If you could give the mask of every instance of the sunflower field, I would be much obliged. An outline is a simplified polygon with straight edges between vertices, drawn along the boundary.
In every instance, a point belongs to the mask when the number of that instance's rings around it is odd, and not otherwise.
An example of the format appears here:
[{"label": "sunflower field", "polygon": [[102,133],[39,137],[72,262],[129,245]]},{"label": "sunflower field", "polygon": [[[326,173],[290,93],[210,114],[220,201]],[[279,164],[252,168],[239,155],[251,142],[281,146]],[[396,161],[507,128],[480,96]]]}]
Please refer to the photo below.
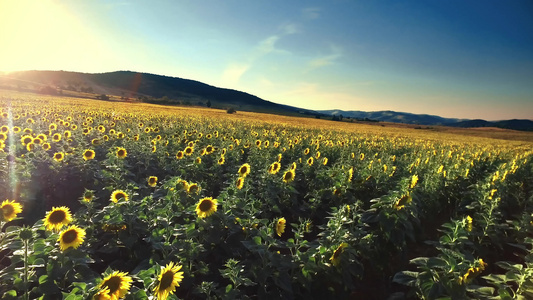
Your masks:
[{"label": "sunflower field", "polygon": [[224,110],[175,107],[20,94],[0,96],[0,294],[3,299],[410,299],[531,299],[533,295],[533,148],[530,142],[508,141],[404,129],[248,113],[227,114]]}]

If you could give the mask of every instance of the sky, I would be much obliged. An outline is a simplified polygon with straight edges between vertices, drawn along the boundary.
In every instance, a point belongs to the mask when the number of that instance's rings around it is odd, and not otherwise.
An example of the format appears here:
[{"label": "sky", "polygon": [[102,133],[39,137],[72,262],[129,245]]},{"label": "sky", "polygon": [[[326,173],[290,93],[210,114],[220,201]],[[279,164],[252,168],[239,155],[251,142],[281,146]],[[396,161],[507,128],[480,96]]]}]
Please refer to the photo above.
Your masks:
[{"label": "sky", "polygon": [[529,0],[371,1],[343,0],[315,1],[175,0],[162,1],[98,0],[87,1],[21,0],[0,0],[0,71],[37,70],[59,70],[98,73],[121,70],[137,71],[196,80],[215,86],[240,90],[273,102],[316,110],[334,109],[372,111],[389,110],[447,117],[494,120],[509,119],[533,119],[533,2]]}]

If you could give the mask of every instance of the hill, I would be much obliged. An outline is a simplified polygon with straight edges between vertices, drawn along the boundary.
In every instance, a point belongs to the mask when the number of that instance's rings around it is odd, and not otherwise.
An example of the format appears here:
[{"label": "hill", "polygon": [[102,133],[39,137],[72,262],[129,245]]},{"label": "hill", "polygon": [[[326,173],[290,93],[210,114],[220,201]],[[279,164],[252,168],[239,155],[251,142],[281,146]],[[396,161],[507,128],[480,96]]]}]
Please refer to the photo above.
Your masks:
[{"label": "hill", "polygon": [[21,90],[38,90],[48,87],[61,92],[65,91],[88,92],[86,93],[119,95],[126,99],[134,99],[152,103],[169,104],[189,104],[205,106],[208,102],[214,107],[227,108],[232,107],[238,110],[292,114],[315,115],[314,111],[294,107],[275,103],[244,92],[230,89],[215,87],[198,81],[174,77],[127,71],[120,71],[104,73],[88,73],[57,71],[23,71],[11,73],[6,76],[0,76],[0,86],[16,85]]},{"label": "hill", "polygon": [[533,120],[516,120],[518,119],[495,121],[489,121],[478,119],[471,120],[452,118],[444,118],[439,116],[423,114],[415,114],[402,112],[388,111],[375,111],[371,112],[357,111],[345,111],[336,109],[338,110],[321,110],[317,112],[329,115],[347,117],[362,120],[398,123],[435,126],[437,125],[466,128],[476,128],[487,127],[526,131],[533,131]]},{"label": "hill", "polygon": [[446,118],[433,115],[421,114],[415,114],[402,112],[388,111],[375,111],[371,112],[357,111],[329,110],[322,110],[317,112],[319,112],[330,115],[341,115],[344,117],[348,117],[363,120],[372,120],[384,122],[403,123],[407,124],[430,125],[442,125],[461,121],[460,119]]}]

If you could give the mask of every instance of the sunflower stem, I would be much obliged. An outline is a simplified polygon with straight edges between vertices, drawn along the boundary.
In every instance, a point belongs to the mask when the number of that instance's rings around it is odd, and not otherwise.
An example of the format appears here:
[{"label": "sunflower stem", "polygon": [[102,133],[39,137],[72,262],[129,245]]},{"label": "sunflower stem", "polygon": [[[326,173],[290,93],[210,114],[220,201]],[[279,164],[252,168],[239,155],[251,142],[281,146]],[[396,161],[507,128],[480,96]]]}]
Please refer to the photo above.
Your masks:
[{"label": "sunflower stem", "polygon": [[24,288],[24,299],[27,300],[29,299],[28,282],[28,275],[29,271],[28,260],[28,240],[24,239],[23,241],[24,245],[24,272],[23,276]]}]

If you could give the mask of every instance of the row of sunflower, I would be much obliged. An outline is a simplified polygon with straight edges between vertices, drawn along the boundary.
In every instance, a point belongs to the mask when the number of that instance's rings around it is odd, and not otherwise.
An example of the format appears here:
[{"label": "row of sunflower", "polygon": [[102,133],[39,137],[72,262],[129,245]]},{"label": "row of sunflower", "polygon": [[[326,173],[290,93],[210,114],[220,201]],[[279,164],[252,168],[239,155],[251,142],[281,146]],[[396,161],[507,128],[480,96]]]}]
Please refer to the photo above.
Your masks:
[{"label": "row of sunflower", "polygon": [[[519,230],[533,212],[527,201],[531,194],[532,167],[530,145],[509,142],[502,145],[450,136],[445,139],[414,131],[376,131],[375,127],[341,127],[287,125],[255,117],[222,114],[215,110],[170,109],[142,104],[113,104],[57,98],[3,98],[0,114],[0,186],[4,200],[1,244],[3,251],[0,291],[8,298],[59,297],[109,299],[132,298],[299,298],[356,297],[385,298],[396,292],[408,297],[428,296],[427,285],[438,286],[440,295],[475,295],[470,288],[492,283],[480,274],[493,272],[510,250],[499,255],[486,255],[492,247],[509,243],[527,245]],[[428,266],[408,259],[416,253],[435,252],[444,247],[449,260]],[[411,285],[412,268],[453,269],[443,282],[428,279],[426,274],[440,274],[440,269],[416,273],[417,285]],[[424,243],[450,227],[457,228],[436,241]],[[451,248],[449,240],[461,241],[462,249]],[[391,283],[392,276],[396,282],[412,286],[410,291]],[[502,223],[516,224],[503,229]]]}]

